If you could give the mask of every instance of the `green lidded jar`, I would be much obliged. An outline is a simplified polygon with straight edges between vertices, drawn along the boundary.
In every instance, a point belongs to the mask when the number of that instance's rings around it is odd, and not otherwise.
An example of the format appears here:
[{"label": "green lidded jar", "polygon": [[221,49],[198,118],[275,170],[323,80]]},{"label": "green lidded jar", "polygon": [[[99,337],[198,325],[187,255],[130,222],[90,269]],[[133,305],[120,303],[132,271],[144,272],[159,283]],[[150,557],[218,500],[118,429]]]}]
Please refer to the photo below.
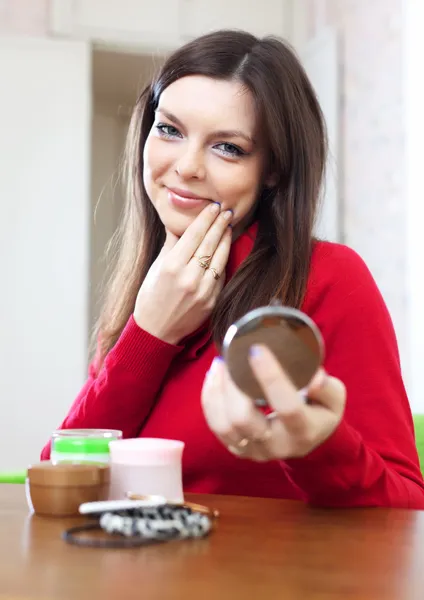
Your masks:
[{"label": "green lidded jar", "polygon": [[109,443],[114,440],[122,439],[122,431],[118,430],[96,429],[70,429],[55,431],[52,436],[51,451],[51,462],[54,464],[62,464],[66,463],[79,464],[108,464],[110,459],[109,450]]}]

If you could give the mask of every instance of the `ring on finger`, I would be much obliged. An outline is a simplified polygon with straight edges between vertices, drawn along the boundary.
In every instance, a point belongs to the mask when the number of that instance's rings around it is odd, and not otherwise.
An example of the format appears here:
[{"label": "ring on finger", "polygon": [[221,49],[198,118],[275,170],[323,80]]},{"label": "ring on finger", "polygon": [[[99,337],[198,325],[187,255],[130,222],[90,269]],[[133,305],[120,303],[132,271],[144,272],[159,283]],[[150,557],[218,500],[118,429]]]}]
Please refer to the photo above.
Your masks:
[{"label": "ring on finger", "polygon": [[257,436],[252,437],[250,440],[252,443],[263,444],[267,442],[272,436],[272,432],[271,427],[268,426],[262,434]]},{"label": "ring on finger", "polygon": [[262,434],[249,437],[242,438],[236,445],[229,445],[228,448],[232,453],[236,455],[241,456],[246,452],[247,447],[251,444],[263,444],[267,442],[272,436],[272,432],[271,427],[267,427]]},{"label": "ring on finger", "polygon": [[244,448],[242,448],[237,445],[228,445],[228,450],[233,454],[236,456],[244,456],[246,453],[246,447]]},{"label": "ring on finger", "polygon": [[244,452],[243,449],[241,449],[236,446],[232,445],[228,445],[228,450],[233,454],[236,456],[243,456]]},{"label": "ring on finger", "polygon": [[215,280],[219,280],[220,276],[220,275],[215,268],[211,267],[209,267],[209,269],[212,273]]},{"label": "ring on finger", "polygon": [[197,260],[200,267],[206,270],[209,269],[210,264],[212,259],[212,256],[210,255],[204,255],[206,256],[196,257],[198,256],[195,257]]},{"label": "ring on finger", "polygon": [[235,444],[232,444],[228,445],[228,449],[234,454],[238,456],[243,456],[241,455],[245,454],[246,449],[250,442],[249,438],[244,438]]}]

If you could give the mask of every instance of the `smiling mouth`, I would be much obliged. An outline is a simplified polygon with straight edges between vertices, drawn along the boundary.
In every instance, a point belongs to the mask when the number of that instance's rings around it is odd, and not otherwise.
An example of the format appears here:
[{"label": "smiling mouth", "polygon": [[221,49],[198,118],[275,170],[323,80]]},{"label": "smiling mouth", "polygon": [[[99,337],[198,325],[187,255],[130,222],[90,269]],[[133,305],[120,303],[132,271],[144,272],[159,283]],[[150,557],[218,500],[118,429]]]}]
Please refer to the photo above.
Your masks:
[{"label": "smiling mouth", "polygon": [[201,197],[195,194],[191,195],[189,192],[167,188],[169,202],[174,206],[178,208],[186,209],[193,208],[197,208],[203,205],[208,202],[212,202],[209,198]]},{"label": "smiling mouth", "polygon": [[195,193],[188,190],[186,190],[179,188],[175,188],[167,187],[166,189],[170,192],[182,198],[201,200],[209,200],[208,198]]}]

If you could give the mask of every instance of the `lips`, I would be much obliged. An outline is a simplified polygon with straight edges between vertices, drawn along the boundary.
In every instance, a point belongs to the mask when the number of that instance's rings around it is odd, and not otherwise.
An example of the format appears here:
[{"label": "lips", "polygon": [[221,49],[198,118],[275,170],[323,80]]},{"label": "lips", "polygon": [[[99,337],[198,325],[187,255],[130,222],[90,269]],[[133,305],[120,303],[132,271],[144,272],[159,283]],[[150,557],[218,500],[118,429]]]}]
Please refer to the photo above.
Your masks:
[{"label": "lips", "polygon": [[166,188],[168,193],[168,199],[170,203],[175,209],[184,211],[194,209],[201,210],[211,200],[207,198],[202,197],[187,190],[183,190],[176,188]]},{"label": "lips", "polygon": [[168,187],[167,189],[172,193],[182,198],[198,200],[209,200],[208,198],[199,195],[189,191],[190,190],[185,190],[178,188],[172,188]]}]

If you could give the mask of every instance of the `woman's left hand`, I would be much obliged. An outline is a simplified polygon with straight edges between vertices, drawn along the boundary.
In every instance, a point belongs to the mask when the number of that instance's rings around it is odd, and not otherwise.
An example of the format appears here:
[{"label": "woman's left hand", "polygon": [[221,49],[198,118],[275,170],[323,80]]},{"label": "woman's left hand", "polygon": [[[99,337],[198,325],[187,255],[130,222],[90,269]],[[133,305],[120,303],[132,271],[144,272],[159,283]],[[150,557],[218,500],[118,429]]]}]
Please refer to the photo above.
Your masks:
[{"label": "woman's left hand", "polygon": [[209,427],[228,449],[238,456],[258,461],[281,460],[305,456],[323,443],[337,428],[343,416],[346,398],[346,391],[342,382],[320,370],[311,383],[308,389],[308,404],[300,395],[270,350],[263,346],[253,348],[249,360],[252,369],[264,392],[264,396],[273,412],[267,416],[254,405],[253,401],[237,388],[231,379],[224,362],[220,359],[215,359],[205,380],[202,391],[202,406]]}]

